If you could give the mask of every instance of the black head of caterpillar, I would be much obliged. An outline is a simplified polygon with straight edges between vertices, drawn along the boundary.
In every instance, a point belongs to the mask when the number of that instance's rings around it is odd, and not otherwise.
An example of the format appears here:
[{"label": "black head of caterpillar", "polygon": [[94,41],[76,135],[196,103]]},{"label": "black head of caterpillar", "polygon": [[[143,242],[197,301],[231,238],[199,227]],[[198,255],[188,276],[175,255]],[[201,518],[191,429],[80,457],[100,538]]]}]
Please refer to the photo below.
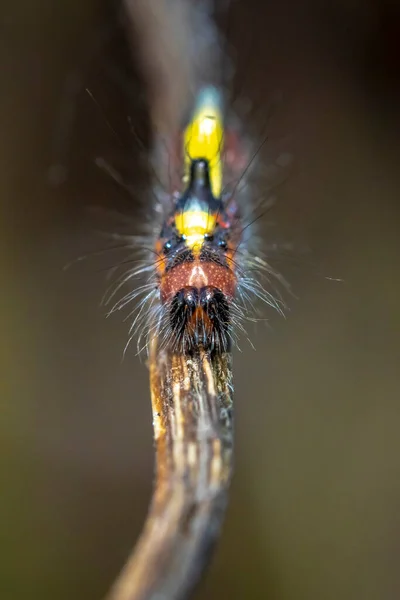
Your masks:
[{"label": "black head of caterpillar", "polygon": [[200,347],[209,352],[228,352],[231,348],[231,318],[229,302],[221,290],[213,286],[206,286],[201,288],[191,287],[184,287],[175,294],[168,308],[168,325],[170,340],[173,349],[180,349],[184,352],[190,354],[196,352]]}]

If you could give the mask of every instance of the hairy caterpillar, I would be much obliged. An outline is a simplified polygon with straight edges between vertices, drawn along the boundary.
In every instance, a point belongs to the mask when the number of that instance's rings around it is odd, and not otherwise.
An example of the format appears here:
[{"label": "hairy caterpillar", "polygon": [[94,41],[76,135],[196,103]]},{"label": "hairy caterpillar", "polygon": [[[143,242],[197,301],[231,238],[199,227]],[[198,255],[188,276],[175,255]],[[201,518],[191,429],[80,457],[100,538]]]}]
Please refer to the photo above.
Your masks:
[{"label": "hairy caterpillar", "polygon": [[[136,238],[136,244],[146,246],[145,259],[122,275],[116,286],[105,300],[109,303],[123,286],[144,278],[142,285],[135,286],[112,306],[110,313],[134,303],[129,341],[137,334],[139,352],[148,345],[150,339],[157,336],[159,345],[175,352],[192,353],[200,347],[211,354],[229,351],[241,333],[247,335],[243,322],[259,320],[259,312],[254,301],[258,298],[282,313],[283,301],[265,288],[260,280],[280,277],[270,266],[253,242],[251,214],[243,199],[244,178],[251,163],[240,145],[237,132],[224,123],[222,97],[214,87],[201,89],[189,122],[179,136],[169,144],[168,151],[174,165],[174,174],[181,168],[180,176],[171,178],[171,193],[161,195],[157,209],[162,221],[152,228],[152,234],[147,238]],[[153,246],[150,259],[148,250]]]}]

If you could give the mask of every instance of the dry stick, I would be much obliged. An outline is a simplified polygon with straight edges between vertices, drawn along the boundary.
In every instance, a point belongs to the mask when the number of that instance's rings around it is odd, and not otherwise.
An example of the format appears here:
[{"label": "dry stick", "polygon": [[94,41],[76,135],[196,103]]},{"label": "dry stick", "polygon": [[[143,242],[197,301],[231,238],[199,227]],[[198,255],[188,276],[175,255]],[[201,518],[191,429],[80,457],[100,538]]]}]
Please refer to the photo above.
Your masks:
[{"label": "dry stick", "polygon": [[225,509],[232,470],[233,427],[232,422],[232,359],[230,354],[211,356],[200,350],[196,356],[188,357],[158,350],[154,340],[150,360],[150,378],[156,451],[156,478],[152,502],[145,526],[137,546],[113,588],[109,600],[175,600],[186,599],[198,581],[207,562],[219,533]]}]

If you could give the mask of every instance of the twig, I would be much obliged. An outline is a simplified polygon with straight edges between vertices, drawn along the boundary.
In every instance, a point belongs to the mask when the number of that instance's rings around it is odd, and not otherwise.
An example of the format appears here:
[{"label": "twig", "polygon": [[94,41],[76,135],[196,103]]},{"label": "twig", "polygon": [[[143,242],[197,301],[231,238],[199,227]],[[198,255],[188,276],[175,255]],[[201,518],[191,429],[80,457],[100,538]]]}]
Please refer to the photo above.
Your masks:
[{"label": "twig", "polygon": [[143,532],[136,548],[112,590],[109,600],[177,600],[186,599],[198,581],[208,561],[220,529],[227,500],[227,493],[232,470],[232,375],[230,354],[211,356],[201,351],[190,358],[158,350],[154,340],[150,361],[150,378],[156,451],[156,477],[152,503]]}]

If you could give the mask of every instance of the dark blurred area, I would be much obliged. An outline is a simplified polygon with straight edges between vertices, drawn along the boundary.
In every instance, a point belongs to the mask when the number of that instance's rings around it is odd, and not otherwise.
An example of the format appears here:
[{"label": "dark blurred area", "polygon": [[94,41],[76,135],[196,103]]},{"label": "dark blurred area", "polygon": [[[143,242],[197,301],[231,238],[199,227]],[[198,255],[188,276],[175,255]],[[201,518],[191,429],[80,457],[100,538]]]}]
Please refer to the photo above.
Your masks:
[{"label": "dark blurred area", "polygon": [[[268,166],[269,150],[283,147],[295,160],[271,215],[283,239],[294,240],[292,258],[277,255],[275,265],[290,282],[297,298],[286,298],[291,309],[286,320],[269,313],[269,326],[249,330],[257,352],[245,345],[235,359],[236,401],[236,471],[223,535],[211,568],[196,596],[200,599],[394,599],[399,597],[400,516],[399,249],[400,12],[397,3],[374,0],[331,1],[235,2],[220,22],[234,50],[236,95],[252,99],[254,109],[247,115],[249,132],[261,132],[271,98],[277,98],[269,124],[270,142],[262,158]],[[0,594],[2,599],[94,600],[103,597],[135,542],[144,520],[151,492],[153,461],[151,414],[146,365],[131,351],[121,360],[129,325],[117,316],[106,321],[99,303],[107,285],[107,269],[122,258],[118,253],[99,254],[64,271],[67,262],[106,246],[88,205],[126,214],[133,233],[140,232],[143,208],[152,200],[145,187],[150,175],[142,156],[151,139],[145,89],[122,28],[114,26],[116,10],[100,0],[59,2],[39,0],[1,6],[1,120],[2,303],[1,522]],[[135,191],[131,198],[94,163],[101,156],[125,176]],[[117,225],[105,210],[100,228],[112,232]],[[269,243],[269,216],[260,222],[260,236]],[[128,115],[136,134],[130,132]]]}]

